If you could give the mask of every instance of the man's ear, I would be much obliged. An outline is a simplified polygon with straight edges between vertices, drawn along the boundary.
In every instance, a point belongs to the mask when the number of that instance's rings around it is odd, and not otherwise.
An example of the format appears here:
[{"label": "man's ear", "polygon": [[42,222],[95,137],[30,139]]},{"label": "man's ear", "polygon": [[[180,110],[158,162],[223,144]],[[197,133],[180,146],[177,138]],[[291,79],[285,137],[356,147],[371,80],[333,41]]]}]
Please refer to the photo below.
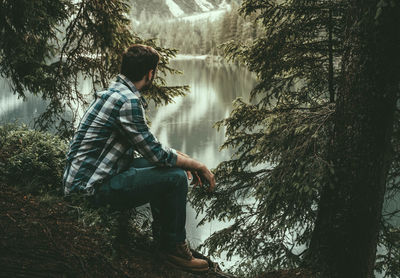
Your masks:
[{"label": "man's ear", "polygon": [[148,74],[148,79],[151,80],[151,79],[154,74],[154,70],[152,69],[151,69]]},{"label": "man's ear", "polygon": [[152,75],[152,70],[150,70],[144,75],[142,80],[146,81],[145,82],[149,81]]}]

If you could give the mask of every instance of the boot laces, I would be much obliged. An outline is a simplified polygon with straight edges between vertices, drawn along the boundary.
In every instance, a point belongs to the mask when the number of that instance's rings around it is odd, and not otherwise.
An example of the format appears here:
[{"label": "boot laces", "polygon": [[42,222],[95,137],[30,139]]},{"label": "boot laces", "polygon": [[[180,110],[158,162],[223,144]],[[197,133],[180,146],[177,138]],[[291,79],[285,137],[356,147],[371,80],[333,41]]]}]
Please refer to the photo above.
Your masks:
[{"label": "boot laces", "polygon": [[189,260],[191,260],[193,257],[192,253],[189,246],[187,242],[184,243],[180,245],[179,244],[180,250],[182,255]]}]

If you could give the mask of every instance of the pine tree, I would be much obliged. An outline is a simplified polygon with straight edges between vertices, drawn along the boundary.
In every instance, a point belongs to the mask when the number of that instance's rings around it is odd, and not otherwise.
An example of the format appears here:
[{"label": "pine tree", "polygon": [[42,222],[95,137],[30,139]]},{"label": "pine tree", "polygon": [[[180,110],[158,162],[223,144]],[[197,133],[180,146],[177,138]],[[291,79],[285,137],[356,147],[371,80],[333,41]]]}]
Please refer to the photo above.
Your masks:
[{"label": "pine tree", "polygon": [[193,195],[193,201],[199,208],[206,211],[205,221],[214,219],[234,221],[231,226],[211,236],[205,243],[211,253],[227,251],[228,257],[238,252],[244,259],[240,267],[280,268],[299,265],[313,229],[321,188],[327,181],[326,173],[330,168],[327,162],[327,151],[332,130],[335,97],[340,70],[339,65],[342,55],[341,45],[344,28],[342,15],[345,8],[341,1],[244,1],[241,12],[248,15],[256,13],[265,31],[251,46],[231,44],[227,47],[228,57],[242,61],[252,71],[256,73],[260,81],[251,93],[251,103],[238,98],[229,118],[219,122],[217,126],[226,128],[227,139],[222,148],[232,147],[236,151],[231,160],[221,163],[216,170],[218,188],[215,194],[209,195],[210,207],[204,208],[203,194]]},{"label": "pine tree", "polygon": [[[349,7],[346,15],[347,25],[344,39],[345,49],[342,60],[342,74],[343,78],[339,84],[338,95],[334,117],[334,131],[328,153],[329,163],[332,165],[329,182],[322,190],[317,219],[310,247],[312,259],[323,277],[335,278],[350,277],[374,277],[374,271],[378,239],[382,218],[382,210],[389,172],[393,161],[392,140],[395,121],[400,121],[394,115],[399,98],[400,70],[400,55],[399,51],[400,41],[400,3],[392,1],[349,1]],[[400,248],[399,244],[393,248]]]},{"label": "pine tree", "polygon": [[[131,23],[127,16],[129,12],[129,5],[123,0],[102,1],[98,0],[83,0],[79,1],[65,0],[40,0],[36,1],[20,0],[5,0],[0,3],[0,74],[11,81],[14,92],[23,98],[28,92],[40,96],[48,102],[47,109],[36,122],[38,128],[47,129],[57,124],[60,134],[67,136],[73,131],[74,113],[79,106],[86,105],[88,98],[84,96],[79,86],[82,79],[91,79],[94,89],[99,89],[108,86],[109,81],[118,71],[121,54],[131,43],[146,43],[156,48],[162,55],[160,70],[175,72],[168,65],[168,59],[174,55],[175,51],[158,47],[153,40],[144,41],[131,30]],[[184,93],[185,87],[166,87],[163,78],[157,78],[155,88],[150,94],[151,98],[158,103],[171,101],[172,97]]]},{"label": "pine tree", "polygon": [[229,15],[229,31],[226,38],[226,41],[235,40],[237,40],[238,36],[238,28],[237,23],[238,25],[238,18],[239,16],[234,8],[232,10]]},{"label": "pine tree", "polygon": [[230,27],[230,13],[225,13],[222,19],[218,29],[219,29],[218,40],[220,42],[224,42],[228,41],[229,37]]},{"label": "pine tree", "polygon": [[[228,251],[228,256],[238,253],[244,258],[241,269],[251,264],[252,268],[258,265],[263,268],[292,267],[300,262],[300,251],[296,247],[305,245],[310,238],[313,227],[320,188],[325,181],[327,137],[330,133],[333,105],[330,100],[330,92],[334,97],[336,81],[339,75],[339,68],[337,64],[341,54],[339,42],[343,26],[341,18],[329,18],[329,10],[333,4],[329,1],[284,1],[278,4],[273,1],[245,1],[241,9],[242,13],[249,14],[256,12],[265,29],[263,36],[254,41],[251,46],[231,44],[227,47],[229,56],[243,62],[252,71],[256,73],[260,81],[251,93],[251,103],[238,98],[229,118],[218,123],[219,127],[225,126],[227,139],[222,148],[232,147],[236,151],[231,160],[221,163],[216,170],[218,189],[210,198],[210,205],[207,209],[202,206],[204,195],[193,196],[193,202],[201,209],[205,209],[206,215],[203,221],[214,219],[235,221],[233,225],[211,236],[205,243],[211,252]],[[335,9],[342,10],[340,3],[335,3]],[[332,39],[329,35],[329,26],[335,26],[331,31]],[[333,83],[333,91],[329,91]],[[329,60],[330,52],[333,59]],[[333,68],[333,74],[328,73]]]}]

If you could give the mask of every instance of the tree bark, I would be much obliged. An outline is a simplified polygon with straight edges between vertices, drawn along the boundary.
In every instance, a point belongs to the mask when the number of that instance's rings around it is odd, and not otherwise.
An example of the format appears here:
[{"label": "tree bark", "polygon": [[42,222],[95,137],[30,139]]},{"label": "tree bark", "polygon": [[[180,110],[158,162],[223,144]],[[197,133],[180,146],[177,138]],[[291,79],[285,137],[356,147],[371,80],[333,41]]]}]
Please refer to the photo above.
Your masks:
[{"label": "tree bark", "polygon": [[332,20],[333,14],[332,7],[329,8],[328,38],[328,53],[329,57],[328,76],[328,87],[330,99],[330,102],[333,103],[335,102],[334,81],[334,76],[333,55],[333,24]]},{"label": "tree bark", "polygon": [[[342,78],[337,95],[333,134],[329,157],[332,167],[330,173],[330,182],[322,190],[317,218],[310,245],[310,257],[324,278],[365,278],[373,277],[377,243],[388,170],[391,163],[391,140],[397,99],[399,94],[400,58],[400,10],[398,1],[373,0],[349,1],[345,42],[345,52],[342,64]],[[387,6],[383,6],[379,12],[379,2],[387,2]]]}]

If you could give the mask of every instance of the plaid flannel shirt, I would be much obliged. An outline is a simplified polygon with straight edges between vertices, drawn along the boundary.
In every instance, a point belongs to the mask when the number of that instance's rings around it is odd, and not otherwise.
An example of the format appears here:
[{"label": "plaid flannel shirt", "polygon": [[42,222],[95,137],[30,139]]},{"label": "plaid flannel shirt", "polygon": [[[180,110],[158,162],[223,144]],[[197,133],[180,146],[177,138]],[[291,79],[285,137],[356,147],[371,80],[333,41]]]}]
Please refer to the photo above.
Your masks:
[{"label": "plaid flannel shirt", "polygon": [[83,191],[90,195],[94,194],[96,184],[128,169],[136,151],[155,165],[172,167],[176,165],[177,155],[175,150],[162,145],[150,131],[145,119],[144,107],[148,105],[130,80],[120,74],[107,90],[96,93],[96,97],[84,115],[70,144],[70,148],[67,157],[67,163],[64,173],[63,181],[65,195],[77,191]]}]

